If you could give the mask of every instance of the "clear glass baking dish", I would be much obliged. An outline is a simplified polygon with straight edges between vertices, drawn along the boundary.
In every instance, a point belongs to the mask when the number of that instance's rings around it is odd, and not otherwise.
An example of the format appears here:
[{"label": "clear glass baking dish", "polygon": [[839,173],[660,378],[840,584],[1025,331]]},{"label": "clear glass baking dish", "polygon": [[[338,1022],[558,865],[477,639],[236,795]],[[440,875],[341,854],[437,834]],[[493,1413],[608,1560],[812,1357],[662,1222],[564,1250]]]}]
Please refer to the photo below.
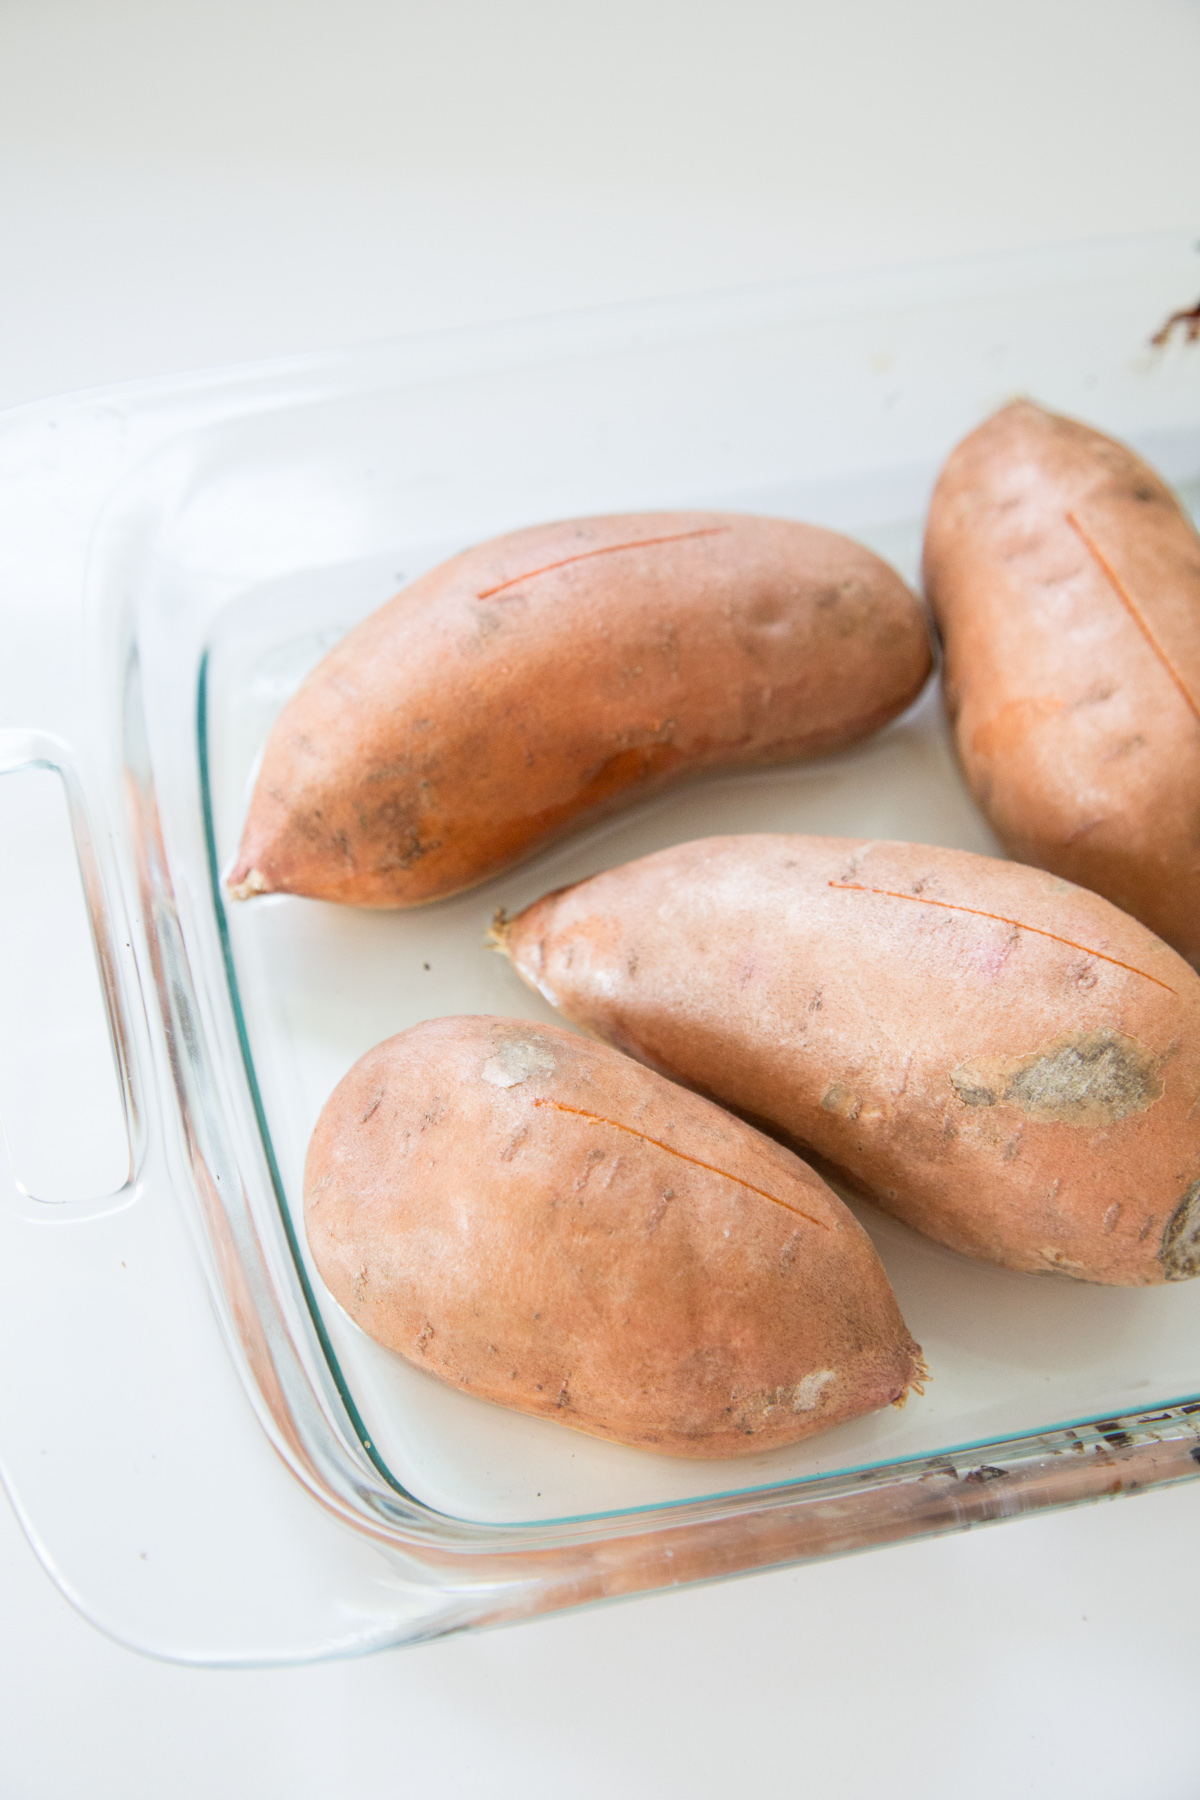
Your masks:
[{"label": "clear glass baking dish", "polygon": [[[42,599],[22,613],[18,686],[5,691],[0,768],[59,768],[68,787],[130,1126],[131,1176],[117,1193],[58,1207],[94,1288],[141,1210],[182,1208],[232,1355],[269,1441],[310,1496],[377,1554],[368,1625],[295,1624],[274,1644],[239,1642],[237,1616],[180,1632],[146,1616],[122,1633],[164,1653],[242,1661],[351,1651],[1075,1503],[1200,1474],[1200,1285],[1112,1291],[973,1265],[859,1204],[932,1372],[924,1396],[789,1449],[706,1466],[606,1444],[447,1389],[370,1342],[329,1299],[308,1264],[298,1208],[304,1150],[319,1107],[351,1062],[372,1044],[422,1017],[467,1011],[554,1017],[482,943],[491,916],[583,875],[682,838],[730,830],[812,830],[996,849],[954,769],[935,686],[873,742],[810,766],[705,780],[581,835],[484,888],[414,913],[362,913],[285,897],[226,904],[219,877],[234,849],[256,758],[273,717],[307,669],[340,634],[412,576],[479,538],[558,515],[691,506],[785,513],[853,532],[916,582],[923,510],[940,459],[987,410],[1022,391],[1135,442],[1195,506],[1200,500],[1200,351],[1148,339],[1200,282],[1200,267],[1181,240],[1156,238],[767,289],[418,340],[347,355],[129,389],[12,415],[0,434],[22,512],[0,554],[0,573]],[[80,1431],[112,1398],[42,1350],[45,1373],[0,1412],[0,1452],[10,1490],[50,1566],[87,1525],[36,1463],[34,1413]],[[0,1350],[30,1367],[37,1322],[17,1293],[39,1261],[47,1208],[13,1188],[0,1227],[11,1302]],[[108,1508],[119,1506],[135,1429],[104,1447]],[[109,1314],[108,1341],[124,1340],[127,1414],[137,1344]],[[183,1266],[139,1238],[138,1253],[168,1279]]]}]

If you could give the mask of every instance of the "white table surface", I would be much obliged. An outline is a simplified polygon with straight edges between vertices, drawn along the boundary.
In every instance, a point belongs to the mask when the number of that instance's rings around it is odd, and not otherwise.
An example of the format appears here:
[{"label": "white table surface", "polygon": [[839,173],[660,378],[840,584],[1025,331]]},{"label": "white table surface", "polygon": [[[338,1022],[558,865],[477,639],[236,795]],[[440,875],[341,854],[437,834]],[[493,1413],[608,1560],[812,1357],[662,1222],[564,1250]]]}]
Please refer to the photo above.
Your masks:
[{"label": "white table surface", "polygon": [[[594,7],[555,0],[0,0],[0,405],[99,382],[376,338],[409,329],[914,259],[1200,223],[1200,6],[1193,0],[1018,0],[987,9],[969,0],[742,0],[612,0]],[[0,1501],[0,1800],[331,1795],[714,1797],[736,1791],[829,1798],[1045,1795],[1190,1800],[1200,1793],[1200,1484],[1164,1493],[343,1664],[284,1671],[209,1673],[152,1663],[105,1640],[58,1596]]]}]

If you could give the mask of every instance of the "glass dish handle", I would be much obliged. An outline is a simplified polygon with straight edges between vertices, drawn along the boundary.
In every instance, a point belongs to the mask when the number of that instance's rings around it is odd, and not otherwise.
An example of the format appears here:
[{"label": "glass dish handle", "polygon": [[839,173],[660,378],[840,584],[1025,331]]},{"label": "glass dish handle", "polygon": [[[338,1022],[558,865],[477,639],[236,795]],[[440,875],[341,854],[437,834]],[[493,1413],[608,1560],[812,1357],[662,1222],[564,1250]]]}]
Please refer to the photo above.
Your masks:
[{"label": "glass dish handle", "polygon": [[129,1203],[144,1159],[144,1110],[140,1095],[134,1033],[146,1020],[131,939],[116,881],[102,865],[83,789],[67,744],[47,733],[4,729],[0,734],[0,834],[6,878],[0,886],[0,1102],[12,1173],[12,1200],[20,1209],[75,1218]]},{"label": "glass dish handle", "polygon": [[264,1436],[224,1345],[182,1207],[171,1204],[178,1181],[162,1125],[150,1032],[130,926],[111,836],[80,779],[89,766],[60,738],[39,730],[1,729],[0,734],[0,1091],[9,1155],[0,1142],[0,1480],[46,1573],[91,1622],[121,1642],[189,1663],[253,1661],[305,1661],[348,1639],[363,1649],[412,1634],[394,1572],[376,1550],[351,1543],[284,1469]]}]

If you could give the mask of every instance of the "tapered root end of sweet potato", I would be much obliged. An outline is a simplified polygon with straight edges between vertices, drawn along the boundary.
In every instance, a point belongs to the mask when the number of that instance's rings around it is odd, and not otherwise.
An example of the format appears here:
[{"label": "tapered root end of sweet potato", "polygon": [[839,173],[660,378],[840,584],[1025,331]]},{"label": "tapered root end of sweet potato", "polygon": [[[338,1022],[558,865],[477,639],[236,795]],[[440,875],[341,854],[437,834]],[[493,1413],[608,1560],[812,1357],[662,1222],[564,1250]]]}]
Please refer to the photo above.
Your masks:
[{"label": "tapered root end of sweet potato", "polygon": [[919,1397],[924,1397],[925,1386],[930,1378],[930,1372],[920,1347],[916,1345],[913,1367],[906,1386],[891,1404],[900,1410],[904,1407],[910,1395],[914,1393]]},{"label": "tapered root end of sweet potato", "polygon": [[582,883],[566,885],[548,892],[521,912],[510,914],[503,908],[498,909],[484,938],[484,946],[507,956],[520,975],[532,986],[537,987],[535,971],[538,952],[530,956],[529,947],[537,944],[539,932],[553,915],[556,903]]},{"label": "tapered root end of sweet potato", "polygon": [[226,887],[231,896],[238,900],[244,900],[273,891],[266,877],[255,867],[246,868],[239,863],[227,878]]},{"label": "tapered root end of sweet potato", "polygon": [[498,908],[485,934],[483,941],[484,947],[505,955],[509,954],[508,938],[514,921],[504,908]]}]

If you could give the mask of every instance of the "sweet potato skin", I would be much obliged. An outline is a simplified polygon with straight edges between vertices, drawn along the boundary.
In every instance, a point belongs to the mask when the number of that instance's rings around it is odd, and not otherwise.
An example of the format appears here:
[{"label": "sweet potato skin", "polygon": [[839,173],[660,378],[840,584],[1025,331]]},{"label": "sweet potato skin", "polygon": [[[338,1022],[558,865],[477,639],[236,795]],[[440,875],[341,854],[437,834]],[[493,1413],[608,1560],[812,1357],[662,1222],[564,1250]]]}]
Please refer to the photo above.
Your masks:
[{"label": "sweet potato skin", "polygon": [[946,695],[961,764],[973,794],[1009,853],[1095,890],[1141,920],[1195,964],[1200,963],[1200,537],[1162,480],[1128,448],[1072,420],[1020,401],[998,413],[956,447],[942,472],[931,503],[924,552],[925,583],[945,644]]},{"label": "sweet potato skin", "polygon": [[917,695],[931,667],[928,631],[920,605],[895,573],[869,551],[830,531],[789,521],[718,513],[651,513],[577,520],[525,530],[473,548],[424,576],[353,630],[316,668],[284,710],[269,737],[229,887],[239,897],[279,890],[369,907],[409,906],[438,899],[485,880],[584,823],[705,770],[807,757],[865,736],[899,712]]},{"label": "sweet potato skin", "polygon": [[307,1236],[320,1273],[337,1300],[372,1337],[449,1383],[496,1402],[620,1442],[685,1456],[726,1457],[785,1444],[901,1398],[921,1367],[870,1239],[824,1182],[791,1153],[707,1102],[608,1049],[561,1029],[508,1019],[471,1017],[433,1020],[390,1039],[358,1061],[327,1102],[310,1145],[305,1178]]},{"label": "sweet potato skin", "polygon": [[1063,1273],[1096,1282],[1143,1286],[1200,1274],[1200,979],[1174,951],[1100,897],[1038,870],[945,848],[845,839],[766,835],[708,839],[669,849],[546,897],[499,929],[505,949],[522,976],[578,1025],[784,1136],[900,1218],[955,1250],[1018,1270]]}]

